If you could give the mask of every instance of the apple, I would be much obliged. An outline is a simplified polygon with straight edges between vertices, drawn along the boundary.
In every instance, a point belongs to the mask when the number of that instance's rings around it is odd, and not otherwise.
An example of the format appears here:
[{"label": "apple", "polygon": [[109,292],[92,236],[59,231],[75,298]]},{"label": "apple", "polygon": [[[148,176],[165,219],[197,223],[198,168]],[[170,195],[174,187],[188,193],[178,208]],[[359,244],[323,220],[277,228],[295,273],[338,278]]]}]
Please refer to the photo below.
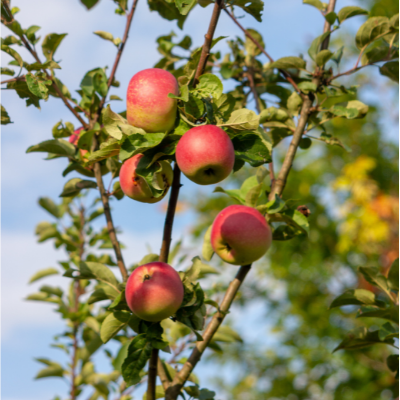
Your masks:
[{"label": "apple", "polygon": [[127,117],[128,123],[136,127],[141,128],[148,133],[163,132],[169,132],[174,126],[177,113],[177,100],[168,97],[169,92],[175,95],[179,95],[179,87],[176,78],[169,72],[165,70],[157,68],[149,68],[141,71],[134,75],[129,83],[127,91]]},{"label": "apple", "polygon": [[137,167],[144,154],[137,154],[124,162],[119,172],[120,184],[121,188],[125,195],[135,200],[146,203],[155,203],[163,199],[172,183],[173,177],[173,172],[169,163],[165,161],[158,161],[162,171],[155,173],[155,179],[152,185],[164,191],[160,197],[154,197],[154,196],[148,184],[144,178],[136,174]]},{"label": "apple", "polygon": [[[74,132],[69,138],[69,142],[74,145],[77,146],[77,145],[81,131],[83,130],[83,127],[81,127],[74,131]],[[84,158],[85,154],[88,153],[88,150],[82,149],[80,149],[80,153],[82,158]]]},{"label": "apple", "polygon": [[126,301],[129,307],[134,314],[145,321],[158,322],[171,316],[177,312],[182,303],[184,295],[184,288],[178,272],[168,264],[161,262],[153,262],[137,267],[129,277],[125,287]]},{"label": "apple", "polygon": [[247,265],[259,259],[264,255],[271,245],[272,239],[272,233],[270,227],[261,213],[254,208],[242,205],[233,205],[225,208],[218,214],[213,223],[211,231],[211,244],[214,251],[220,258],[228,263],[236,265]]},{"label": "apple", "polygon": [[220,128],[214,125],[204,125],[192,128],[185,133],[179,141],[176,150],[176,160],[179,167],[185,176],[194,182],[201,185],[208,185],[220,182],[230,174],[233,168],[235,160],[234,148],[232,142],[227,133]]}]

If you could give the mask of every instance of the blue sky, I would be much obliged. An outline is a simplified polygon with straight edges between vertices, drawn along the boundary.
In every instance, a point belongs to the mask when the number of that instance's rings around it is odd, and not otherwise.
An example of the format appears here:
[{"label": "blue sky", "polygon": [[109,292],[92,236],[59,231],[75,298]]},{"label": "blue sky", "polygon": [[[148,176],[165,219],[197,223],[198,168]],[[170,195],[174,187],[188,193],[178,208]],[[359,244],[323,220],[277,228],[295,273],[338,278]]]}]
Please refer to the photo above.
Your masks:
[{"label": "blue sky", "polygon": [[[51,138],[51,127],[60,120],[73,122],[79,128],[79,123],[58,99],[50,98],[39,111],[33,107],[26,108],[25,103],[13,91],[2,91],[2,102],[15,124],[4,126],[1,134],[2,178],[1,184],[2,226],[2,400],[40,400],[53,398],[56,393],[64,395],[67,386],[54,379],[33,381],[40,365],[32,361],[34,357],[60,358],[59,351],[48,347],[51,337],[64,328],[49,305],[22,301],[27,294],[35,291],[42,282],[28,286],[29,277],[38,269],[53,266],[65,256],[54,249],[50,243],[37,244],[33,233],[35,225],[49,217],[37,206],[37,200],[41,195],[56,199],[61,192],[64,182],[75,176],[71,174],[65,179],[59,177],[66,164],[65,160],[44,161],[42,153],[24,154],[29,146]],[[116,51],[113,45],[91,33],[100,30],[111,32],[116,37],[122,37],[125,18],[114,14],[114,3],[103,0],[91,11],[86,11],[78,0],[14,0],[11,6],[18,6],[21,10],[17,17],[24,29],[33,24],[41,26],[39,33],[42,37],[49,33],[69,33],[55,54],[62,68],[56,75],[67,85],[71,92],[78,89],[80,81],[87,71],[97,67],[112,66]],[[175,31],[179,38],[189,33],[195,47],[202,45],[211,12],[211,7],[204,9],[197,7],[185,23],[183,32],[172,22],[164,20],[155,12],[149,12],[145,0],[140,0],[116,78],[121,82],[120,88],[112,88],[111,93],[125,99],[125,89],[130,79],[136,72],[153,66],[159,59],[155,44],[156,37]],[[262,33],[268,51],[274,59],[306,52],[313,38],[322,33],[323,19],[316,9],[301,4],[301,0],[267,1],[262,24],[247,16],[240,20],[244,26],[256,29]],[[125,231],[121,238],[127,247],[124,255],[129,265],[147,253],[146,242],[156,251],[160,245],[166,200],[156,205],[141,204],[126,198],[119,202],[113,202],[115,223]],[[184,237],[194,216],[189,211],[178,215],[174,228],[174,239]],[[241,34],[231,20],[223,12],[215,35],[232,37]],[[387,128],[389,136],[394,138],[397,127],[392,125],[393,118],[382,113],[382,122]],[[384,100],[385,92],[376,93],[371,87],[363,95],[370,102]],[[188,197],[199,189],[184,177],[182,193]],[[362,23],[362,18],[355,18],[347,23],[347,29],[354,31]],[[125,111],[125,102],[112,102],[113,111]],[[355,1],[338,0],[338,6],[359,4]],[[64,279],[52,278],[51,283],[65,287]],[[223,41],[216,47],[224,53],[227,48]],[[213,186],[200,189],[207,193],[212,194]],[[243,332],[245,339],[252,340],[251,332]],[[8,63],[9,58],[3,54],[2,67]],[[26,60],[31,60],[31,56],[21,51]],[[378,83],[385,81],[376,74]],[[10,33],[3,27],[3,36]]]}]

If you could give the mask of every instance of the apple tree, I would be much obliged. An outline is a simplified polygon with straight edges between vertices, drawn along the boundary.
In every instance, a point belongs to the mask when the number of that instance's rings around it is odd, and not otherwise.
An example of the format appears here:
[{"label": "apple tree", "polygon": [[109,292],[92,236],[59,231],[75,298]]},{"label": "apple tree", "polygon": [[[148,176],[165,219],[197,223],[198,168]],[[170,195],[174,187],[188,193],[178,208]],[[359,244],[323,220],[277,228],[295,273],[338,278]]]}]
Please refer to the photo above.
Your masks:
[{"label": "apple tree", "polygon": [[[47,152],[47,160],[66,158],[66,166],[62,174],[73,176],[60,191],[59,202],[43,196],[38,204],[51,215],[52,221],[40,223],[35,229],[39,242],[51,241],[69,255],[58,267],[39,271],[32,276],[31,282],[60,273],[71,282],[68,294],[55,286],[44,285],[27,300],[54,303],[61,318],[65,319],[66,331],[53,343],[70,357],[70,364],[62,365],[46,358],[37,359],[43,366],[36,378],[67,377],[70,387],[68,397],[75,400],[91,387],[91,399],[104,398],[132,399],[135,388],[146,385],[145,399],[166,398],[215,399],[216,393],[203,387],[194,371],[207,347],[220,354],[223,342],[232,342],[241,348],[241,337],[225,320],[236,297],[246,302],[246,284],[259,264],[251,264],[263,257],[273,241],[271,258],[287,263],[295,246],[307,246],[315,229],[310,222],[309,198],[296,188],[305,175],[310,185],[318,181],[318,171],[291,169],[299,148],[307,152],[314,143],[322,143],[343,159],[348,146],[334,132],[338,122],[345,128],[368,117],[369,107],[357,98],[357,87],[346,80],[365,68],[377,66],[382,77],[398,82],[398,15],[373,16],[366,9],[354,6],[336,7],[336,1],[303,0],[321,13],[322,31],[310,44],[307,56],[291,55],[275,60],[267,51],[263,38],[256,30],[243,28],[237,14],[246,13],[261,23],[264,6],[261,0],[169,1],[148,0],[149,9],[182,28],[188,15],[201,7],[206,7],[210,15],[204,42],[193,45],[189,35],[178,42],[172,34],[159,37],[157,43],[161,58],[154,67],[176,83],[176,91],[153,75],[136,84],[133,78],[128,88],[127,111],[117,112],[105,102],[116,99],[108,93],[111,87],[120,85],[116,77],[138,1],[114,0],[117,14],[127,17],[122,40],[105,31],[94,32],[101,38],[116,45],[116,56],[110,74],[101,65],[89,71],[80,80],[77,100],[56,75],[61,66],[55,60],[56,51],[66,34],[51,33],[42,39],[37,36],[38,26],[22,27],[18,21],[18,8],[12,7],[9,0],[2,0],[2,24],[13,33],[2,39],[2,50],[13,58],[9,68],[2,68],[2,74],[13,76],[1,83],[31,106],[39,107],[51,96],[58,98],[73,113],[74,122],[56,122],[47,141],[31,144],[26,153]],[[394,346],[398,335],[398,260],[384,275],[377,269],[361,267],[360,272],[374,288],[351,289],[332,301],[331,308],[350,305],[360,306],[359,317],[378,317],[387,321],[374,330],[364,326],[350,333],[336,349],[352,349],[385,344]],[[109,202],[127,197],[149,203],[157,202],[169,194],[160,252],[126,264]],[[179,305],[160,321],[148,317],[160,299],[156,298],[142,314],[132,303],[130,282],[146,264],[159,267],[166,264],[180,270],[176,295],[182,290]],[[179,241],[171,248],[173,226],[181,188],[181,171],[190,179],[201,185],[218,183],[215,197],[197,200],[194,205],[200,216],[197,234],[205,235],[190,263]],[[356,47],[354,65],[343,58],[343,46],[338,46],[335,37],[349,18],[364,17],[353,40]],[[227,41],[229,52],[223,55],[213,49],[215,44],[227,38],[214,36],[219,18],[228,18],[237,26],[239,37]],[[110,361],[111,373],[97,371],[92,355],[103,348]],[[238,266],[236,275],[228,279],[222,274],[218,285],[209,285],[222,268],[220,259]],[[140,280],[141,285],[154,281],[153,297],[167,286],[162,278],[157,289],[155,272],[148,268]],[[398,354],[387,354],[387,366],[398,374]],[[15,118],[2,106],[2,124],[7,125]],[[105,217],[104,229],[94,229],[93,220]],[[99,0],[80,0],[89,11]],[[112,339],[120,348],[113,354],[106,346]],[[18,52],[19,46],[29,52],[30,60],[24,60]],[[235,83],[232,90],[224,90],[224,80]],[[318,261],[329,259],[328,253],[321,252]],[[149,107],[143,104],[148,97],[156,102]],[[159,109],[161,103],[166,105],[166,118]],[[189,141],[191,136],[202,139],[194,145]],[[292,175],[297,175],[297,183],[289,184]],[[145,303],[147,294],[141,292],[139,297]],[[230,186],[221,182],[229,175]],[[103,249],[114,249],[112,257]],[[208,205],[201,210],[200,200]],[[281,390],[275,397],[287,395]],[[40,41],[41,55],[36,46]]]}]

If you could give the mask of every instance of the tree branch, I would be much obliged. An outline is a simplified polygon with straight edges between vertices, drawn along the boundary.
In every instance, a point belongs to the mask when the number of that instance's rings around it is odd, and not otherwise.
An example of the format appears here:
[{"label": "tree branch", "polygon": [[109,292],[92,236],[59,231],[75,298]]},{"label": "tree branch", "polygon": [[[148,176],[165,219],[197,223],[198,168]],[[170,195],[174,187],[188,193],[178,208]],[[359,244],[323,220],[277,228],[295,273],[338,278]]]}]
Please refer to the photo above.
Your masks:
[{"label": "tree branch", "polygon": [[[275,198],[275,194],[281,196],[285,187],[288,176],[300,141],[305,131],[313,101],[314,101],[314,95],[311,92],[307,95],[302,94],[303,102],[300,113],[300,117],[284,160],[280,171],[274,185],[273,185],[269,196],[269,200],[273,200]],[[315,83],[317,88],[319,87],[321,80],[320,75],[323,68],[317,67],[314,76],[313,83]],[[330,0],[327,9],[327,13],[334,11],[336,0]],[[330,36],[329,34],[322,44],[320,50],[328,49]],[[324,28],[324,33],[330,31],[330,26],[329,22],[325,21]]]},{"label": "tree branch", "polygon": [[[86,130],[88,126],[87,121],[84,121],[81,117],[76,111],[69,103],[54,80],[53,79],[52,75],[49,74],[45,68],[42,69],[46,76],[46,78],[52,81],[52,86],[58,95],[67,107],[70,110],[83,126]],[[31,54],[39,64],[43,64],[42,63],[36,51],[32,48],[27,40],[23,34],[19,36],[23,43],[25,47]],[[7,2],[2,2],[4,7],[11,17],[11,20],[8,22],[4,20],[2,21],[6,26],[14,21],[11,11]]]},{"label": "tree branch", "polygon": [[202,49],[200,58],[195,75],[194,80],[194,86],[196,86],[199,80],[199,77],[203,74],[210,52],[212,41],[218,21],[220,14],[221,10],[224,6],[224,0],[216,0],[214,4],[213,12],[211,18],[208,29]]},{"label": "tree branch", "polygon": [[158,356],[159,350],[154,348],[152,350],[151,357],[149,362],[148,379],[147,394],[146,399],[153,400],[157,399],[156,398],[155,394],[156,390],[156,382],[157,372]]},{"label": "tree branch", "polygon": [[[225,12],[234,22],[243,32],[259,49],[269,60],[271,63],[274,62],[273,58],[267,53],[265,49],[238,21],[235,16],[224,7]],[[295,90],[299,93],[301,92],[297,85],[291,76],[287,71],[281,69],[277,69],[287,81],[292,85]]]},{"label": "tree branch", "polygon": [[175,400],[179,394],[183,386],[203,354],[219,327],[222,323],[239,289],[251,267],[250,265],[240,267],[240,268],[234,280],[230,284],[218,310],[215,314],[202,335],[204,340],[196,342],[196,346],[180,371],[175,376],[171,385],[167,390],[165,400]]},{"label": "tree branch", "polygon": [[[117,238],[115,229],[112,218],[111,211],[109,203],[109,198],[105,190],[101,172],[101,167],[99,163],[94,163],[94,172],[103,205],[105,217],[106,217],[108,233],[113,246],[114,251],[117,259],[117,263],[123,279],[125,282],[128,278],[128,274],[123,258],[119,242]],[[97,138],[94,137],[95,146],[97,147]]]},{"label": "tree branch", "polygon": [[[114,80],[115,76],[126,42],[128,38],[129,32],[134,14],[137,6],[138,0],[134,0],[131,10],[127,16],[127,20],[126,24],[123,38],[119,46],[118,50],[113,66],[109,79],[107,84],[109,89]],[[100,103],[98,111],[99,116],[104,105],[107,96],[103,97]],[[108,90],[107,93],[108,95]]]}]

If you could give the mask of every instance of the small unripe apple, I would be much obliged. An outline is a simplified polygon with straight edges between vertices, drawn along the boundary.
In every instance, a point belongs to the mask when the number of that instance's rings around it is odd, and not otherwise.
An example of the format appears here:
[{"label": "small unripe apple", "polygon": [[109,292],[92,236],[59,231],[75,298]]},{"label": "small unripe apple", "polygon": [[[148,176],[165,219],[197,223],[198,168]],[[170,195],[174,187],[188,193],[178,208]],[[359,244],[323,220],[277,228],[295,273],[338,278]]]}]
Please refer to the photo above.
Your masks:
[{"label": "small unripe apple", "polygon": [[168,97],[169,92],[175,95],[179,95],[179,87],[176,79],[170,72],[156,68],[149,68],[141,71],[134,75],[129,83],[127,91],[127,119],[129,124],[142,129],[149,133],[162,132],[169,132],[174,126],[177,113],[177,100]]},{"label": "small unripe apple", "polygon": [[192,128],[184,134],[178,143],[176,150],[176,157],[177,163],[184,175],[194,182],[201,185],[207,185],[217,183],[226,178],[231,172],[233,168],[235,160],[234,148],[232,142],[227,133],[220,128],[214,125],[203,125],[201,126]]},{"label": "small unripe apple", "polygon": [[215,253],[223,260],[234,265],[247,265],[259,259],[264,255],[271,245],[272,239],[272,233],[270,227],[261,213],[254,208],[242,205],[232,205],[224,209],[218,214],[213,223],[211,231],[211,244]]},{"label": "small unripe apple", "polygon": [[125,291],[127,304],[134,314],[145,321],[158,322],[171,316],[177,312],[182,303],[184,295],[184,288],[179,275],[170,265],[162,262],[152,262],[143,265],[135,269],[130,276],[127,282]]},{"label": "small unripe apple", "polygon": [[169,163],[165,161],[160,161],[158,162],[161,167],[161,171],[157,172],[154,177],[153,186],[164,191],[160,197],[154,197],[154,196],[148,184],[144,178],[136,174],[137,167],[144,154],[137,154],[124,162],[120,170],[119,176],[121,188],[125,195],[135,200],[146,203],[155,203],[161,200],[166,194],[172,183],[173,177],[173,172]]}]

